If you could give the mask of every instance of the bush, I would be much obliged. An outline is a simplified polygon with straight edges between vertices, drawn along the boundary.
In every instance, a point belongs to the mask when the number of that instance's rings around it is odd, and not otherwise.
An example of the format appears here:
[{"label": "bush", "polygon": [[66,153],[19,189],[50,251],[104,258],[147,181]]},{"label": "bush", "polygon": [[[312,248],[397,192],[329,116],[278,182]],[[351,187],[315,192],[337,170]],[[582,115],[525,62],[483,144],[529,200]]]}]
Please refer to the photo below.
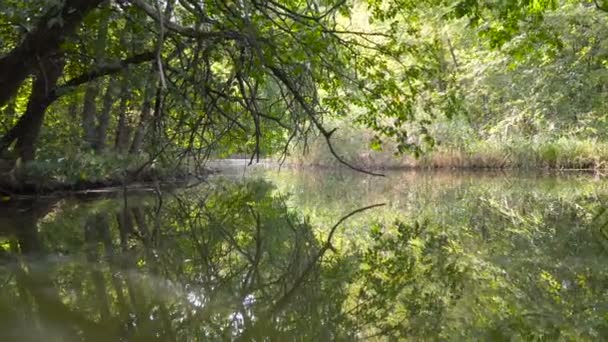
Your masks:
[{"label": "bush", "polygon": [[61,184],[67,186],[75,186],[79,184],[92,183],[113,183],[120,182],[125,178],[127,171],[135,169],[145,162],[145,156],[129,156],[114,154],[103,154],[99,155],[91,153],[80,153],[55,159],[46,159],[31,161],[21,167],[18,171],[18,177],[24,184],[34,184],[40,187],[52,186],[54,184]]}]

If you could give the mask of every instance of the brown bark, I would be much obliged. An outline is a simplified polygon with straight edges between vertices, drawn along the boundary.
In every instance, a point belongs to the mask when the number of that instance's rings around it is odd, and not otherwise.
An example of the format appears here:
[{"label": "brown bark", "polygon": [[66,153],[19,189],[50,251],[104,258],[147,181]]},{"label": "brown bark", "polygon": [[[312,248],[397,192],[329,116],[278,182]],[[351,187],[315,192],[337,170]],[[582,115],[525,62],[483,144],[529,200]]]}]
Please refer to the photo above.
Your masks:
[{"label": "brown bark", "polygon": [[62,73],[65,62],[62,56],[60,57],[50,57],[40,62],[40,68],[32,89],[25,114],[20,118],[15,138],[17,140],[15,149],[23,162],[35,159],[35,147],[43,121],[46,110],[50,103],[48,100],[50,92],[55,88],[58,79]]},{"label": "brown bark", "polygon": [[133,140],[129,151],[131,154],[138,153],[142,147],[144,138],[148,124],[150,120],[152,107],[152,87],[150,84],[146,86],[144,93],[144,101],[142,105],[139,122],[134,134]]},{"label": "brown bark", "polygon": [[[124,70],[131,65],[137,65],[148,62],[153,60],[155,56],[153,52],[148,51],[131,56],[123,60],[113,61],[109,62],[107,61],[100,65],[94,66],[87,72],[71,79],[60,85],[57,90],[61,90],[66,91],[70,89],[105,76],[115,74]],[[53,96],[58,97],[58,96],[55,92]]]},{"label": "brown bark", "polygon": [[[96,79],[103,76],[115,74],[125,69],[130,65],[144,63],[153,59],[154,53],[147,52],[142,54],[136,55],[121,61],[101,67],[94,68],[87,72],[68,81],[50,92],[45,100],[48,106],[59,98],[60,94],[67,94],[69,90],[77,86]],[[22,114],[16,125],[7,132],[0,139],[0,153],[2,153],[13,143],[20,133],[29,118]],[[126,86],[120,89],[123,95],[124,105],[120,107],[126,109],[126,102],[128,98],[127,90]],[[128,146],[130,133],[127,126],[124,145]],[[76,106],[69,110],[71,117],[75,117]],[[125,147],[124,150],[128,149]]]},{"label": "brown bark", "polygon": [[83,131],[83,138],[89,148],[95,146],[95,128],[96,106],[96,101],[99,90],[98,87],[98,82],[94,81],[89,83],[88,82],[86,89],[84,97],[82,116],[82,121],[81,123]]},{"label": "brown bark", "polygon": [[[29,75],[34,73],[40,60],[45,60],[59,53],[61,44],[72,34],[88,13],[105,0],[66,0],[64,4],[60,9],[52,8],[38,21],[36,28],[26,35],[20,44],[13,49],[9,54],[0,59],[0,107],[13,97],[23,82]],[[57,21],[61,17],[61,24]]]},{"label": "brown bark", "polygon": [[[88,146],[96,150],[97,140],[96,120],[97,112],[96,103],[97,97],[100,91],[100,82],[97,80],[88,83],[85,92],[82,116],[83,137]],[[99,62],[103,60],[105,48],[106,48],[108,28],[109,17],[105,16],[99,24],[99,28],[96,39],[93,45],[93,53],[95,60]]]},{"label": "brown bark", "polygon": [[117,77],[111,77],[108,83],[108,85],[105,93],[103,99],[102,109],[98,118],[98,125],[96,131],[96,137],[95,144],[94,148],[96,152],[102,152],[106,147],[107,136],[107,132],[110,122],[110,117],[112,108],[114,104],[117,91]]},{"label": "brown bark", "polygon": [[115,148],[119,153],[123,153],[127,151],[129,142],[130,134],[130,129],[128,120],[127,115],[128,106],[127,105],[129,99],[128,88],[128,81],[124,79],[121,86],[121,98],[118,111],[119,113],[119,117],[117,127],[115,144]]},{"label": "brown bark", "polygon": [[161,136],[164,105],[163,87],[159,84],[156,90],[155,99],[154,111],[153,118],[153,128],[154,130],[152,138],[155,145],[159,145],[159,140]]}]

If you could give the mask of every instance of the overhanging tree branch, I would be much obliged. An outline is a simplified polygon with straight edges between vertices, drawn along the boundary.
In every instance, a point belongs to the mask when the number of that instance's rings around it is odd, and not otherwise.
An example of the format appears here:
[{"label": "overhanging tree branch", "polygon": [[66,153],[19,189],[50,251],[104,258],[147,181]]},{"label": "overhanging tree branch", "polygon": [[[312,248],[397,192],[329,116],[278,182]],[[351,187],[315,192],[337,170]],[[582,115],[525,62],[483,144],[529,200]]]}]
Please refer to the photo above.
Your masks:
[{"label": "overhanging tree branch", "polygon": [[58,87],[58,91],[63,89],[75,87],[83,84],[98,78],[119,72],[131,65],[135,65],[151,61],[157,56],[154,51],[150,51],[132,56],[123,60],[116,61],[109,63],[105,63],[94,67],[87,72],[71,79]]},{"label": "overhanging tree branch", "polygon": [[606,6],[603,1],[602,1],[601,5],[600,2],[597,0],[593,0],[594,3],[596,8],[597,9],[604,12],[608,12],[608,7],[606,7]]},{"label": "overhanging tree branch", "polygon": [[[120,72],[130,65],[135,65],[151,61],[156,57],[155,53],[150,51],[127,58],[123,60],[104,64],[93,68],[87,72],[71,79],[49,92],[46,98],[40,102],[45,104],[45,108],[62,96],[66,94],[71,90],[76,87],[98,78]],[[3,151],[11,145],[17,138],[26,118],[23,114],[14,126],[0,138],[0,151]]]},{"label": "overhanging tree branch", "polygon": [[0,59],[0,106],[4,105],[17,91],[23,82],[36,68],[39,61],[60,52],[60,46],[73,32],[87,14],[104,1],[102,0],[66,0],[61,8],[51,7],[39,21],[34,30],[27,34],[21,43],[8,54]]},{"label": "overhanging tree branch", "polygon": [[266,64],[267,68],[271,71],[274,76],[283,83],[292,94],[303,109],[324,138],[325,139],[331,154],[342,164],[353,170],[363,173],[375,176],[384,176],[384,174],[372,172],[353,165],[343,159],[334,149],[331,139],[332,134],[337,130],[335,129],[328,131],[321,123],[316,116],[314,111],[308,104],[292,83],[291,81],[284,71],[272,65]]},{"label": "overhanging tree branch", "polygon": [[199,39],[226,39],[237,40],[242,38],[242,35],[236,31],[224,31],[214,32],[198,29],[191,27],[185,27],[178,24],[167,19],[161,19],[157,9],[150,5],[144,0],[129,0],[129,2],[146,13],[149,17],[158,22],[162,21],[163,27],[169,31],[182,36]]}]

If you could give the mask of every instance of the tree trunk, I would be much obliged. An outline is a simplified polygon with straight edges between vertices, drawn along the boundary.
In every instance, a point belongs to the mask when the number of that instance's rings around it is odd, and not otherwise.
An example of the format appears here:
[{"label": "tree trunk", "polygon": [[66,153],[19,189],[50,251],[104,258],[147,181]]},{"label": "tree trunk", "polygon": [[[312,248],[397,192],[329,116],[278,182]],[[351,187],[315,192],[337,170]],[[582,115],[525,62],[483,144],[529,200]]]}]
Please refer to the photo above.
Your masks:
[{"label": "tree trunk", "polygon": [[96,134],[96,140],[95,151],[98,153],[102,152],[106,147],[107,136],[107,132],[110,122],[110,117],[112,108],[114,104],[115,98],[117,91],[117,77],[111,77],[108,84],[103,100],[102,110],[98,119],[98,124]]},{"label": "tree trunk", "polygon": [[[130,131],[126,117],[127,102],[129,101],[127,84],[125,83],[121,90],[122,94],[121,107],[123,109],[121,112],[121,122],[126,125],[118,125],[123,128],[122,133],[116,135],[123,137],[121,145],[124,151],[128,150]],[[22,115],[16,124],[0,138],[0,154],[4,153],[7,148],[15,141],[29,118],[24,115]],[[96,74],[91,78],[95,79],[102,76],[115,74],[125,68],[130,64],[137,64],[149,61],[152,57],[148,54],[143,54],[127,60],[123,61],[119,67],[114,67],[110,70],[101,74]],[[46,100],[48,106],[59,98],[59,96],[56,91],[58,89],[53,89]],[[72,105],[68,108],[68,112],[71,118],[77,119],[77,105]],[[80,76],[75,78],[79,80],[70,86],[75,86],[88,82],[91,79]],[[86,74],[91,74],[90,72]]]},{"label": "tree trunk", "polygon": [[[98,143],[97,138],[96,121],[97,111],[96,102],[100,89],[101,82],[98,80],[88,82],[86,89],[83,106],[82,119],[83,137],[88,146],[96,150]],[[104,53],[106,47],[107,39],[109,17],[105,16],[101,21],[97,32],[97,36],[93,46],[93,55],[96,61],[96,65],[103,61]]]},{"label": "tree trunk", "polygon": [[160,83],[156,90],[155,99],[154,111],[153,118],[154,118],[153,122],[154,126],[153,139],[153,143],[156,147],[160,145],[160,141],[162,129],[162,123],[164,106],[164,102],[163,89]]},{"label": "tree trunk", "polygon": [[35,159],[35,145],[37,141],[47,107],[50,106],[49,95],[55,87],[58,79],[62,73],[65,63],[63,56],[53,58],[49,57],[41,62],[40,68],[32,89],[25,114],[20,119],[18,125],[20,125],[16,133],[16,151],[23,162]]},{"label": "tree trunk", "polygon": [[[13,121],[15,116],[16,106],[15,100],[14,99],[10,101],[9,101],[5,110],[1,113],[4,117],[4,128],[11,128],[7,131],[10,132],[14,126]],[[3,148],[4,144],[3,143],[3,139],[0,139],[0,158],[4,159],[8,157],[4,152],[5,152],[5,148]]]},{"label": "tree trunk", "polygon": [[149,82],[146,86],[144,93],[144,101],[142,105],[139,122],[135,132],[131,146],[129,152],[132,154],[138,153],[142,147],[147,125],[151,116],[152,104],[152,82]]},{"label": "tree trunk", "polygon": [[99,91],[98,88],[98,81],[93,81],[87,84],[85,93],[84,98],[82,116],[82,121],[83,137],[88,147],[93,147],[95,144],[95,127],[96,105],[96,99]]},{"label": "tree trunk", "polygon": [[129,98],[128,87],[128,82],[126,78],[122,81],[121,90],[121,98],[118,111],[119,111],[119,116],[116,134],[115,147],[116,151],[122,153],[127,152],[130,135],[130,131],[129,124],[127,116],[128,102]]},{"label": "tree trunk", "polygon": [[[29,75],[35,72],[40,60],[46,60],[52,56],[59,54],[62,44],[68,36],[72,34],[88,13],[105,0],[66,0],[62,8],[53,7],[39,20],[34,30],[28,33],[18,46],[14,48],[5,56],[0,59],[0,106],[2,106],[15,95],[20,86]],[[61,25],[57,21],[57,17],[61,17]]]}]

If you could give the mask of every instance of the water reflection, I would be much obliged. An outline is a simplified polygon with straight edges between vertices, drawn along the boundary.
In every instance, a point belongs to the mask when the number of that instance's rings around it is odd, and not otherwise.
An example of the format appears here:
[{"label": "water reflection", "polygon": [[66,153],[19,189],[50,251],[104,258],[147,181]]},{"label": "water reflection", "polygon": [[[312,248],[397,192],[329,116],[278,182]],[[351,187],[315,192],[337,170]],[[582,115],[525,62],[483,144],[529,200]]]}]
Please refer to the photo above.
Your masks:
[{"label": "water reflection", "polygon": [[324,281],[320,280],[320,268],[316,267],[303,278],[303,271],[313,262],[319,247],[309,225],[288,209],[280,196],[273,195],[270,184],[260,181],[241,185],[221,184],[208,188],[204,195],[179,193],[159,209],[136,198],[121,208],[122,200],[107,200],[88,203],[59,202],[45,204],[42,208],[34,207],[6,219],[4,225],[10,227],[3,239],[1,314],[3,340],[100,340],[184,340],[271,337],[280,339],[298,336],[316,338],[321,334],[340,334],[339,330],[330,328],[329,317],[336,316],[330,312],[340,308],[325,299]]},{"label": "water reflection", "polygon": [[[533,339],[596,340],[608,337],[608,273],[605,265],[608,236],[601,222],[608,222],[608,213],[602,213],[605,183],[586,178],[514,178],[393,175],[384,181],[350,174],[271,173],[273,183],[255,178],[244,181],[215,181],[200,188],[166,194],[161,202],[148,195],[88,200],[54,200],[5,203],[0,210],[0,341],[107,341],[290,340],[307,341],[381,339],[444,340],[488,340]],[[390,206],[345,221],[327,246],[328,230],[341,216],[358,207],[387,200]]]}]

